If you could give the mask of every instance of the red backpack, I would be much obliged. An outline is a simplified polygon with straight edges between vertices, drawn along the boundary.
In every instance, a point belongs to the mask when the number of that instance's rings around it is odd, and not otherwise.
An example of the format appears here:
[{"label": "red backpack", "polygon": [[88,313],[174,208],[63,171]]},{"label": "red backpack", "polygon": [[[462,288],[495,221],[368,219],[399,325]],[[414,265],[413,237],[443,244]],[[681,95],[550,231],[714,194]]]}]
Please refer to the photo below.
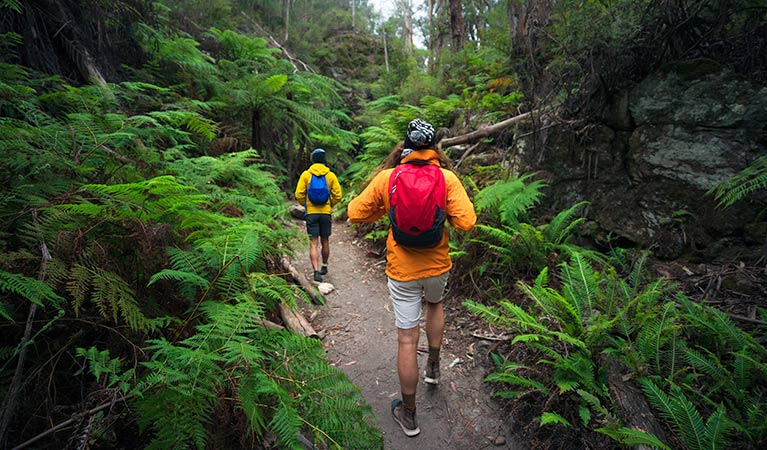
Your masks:
[{"label": "red backpack", "polygon": [[445,219],[446,187],[444,175],[439,167],[423,160],[413,160],[393,168],[389,181],[389,194],[390,204],[389,217],[395,241],[401,245],[410,247],[427,248],[436,246],[442,239]]}]

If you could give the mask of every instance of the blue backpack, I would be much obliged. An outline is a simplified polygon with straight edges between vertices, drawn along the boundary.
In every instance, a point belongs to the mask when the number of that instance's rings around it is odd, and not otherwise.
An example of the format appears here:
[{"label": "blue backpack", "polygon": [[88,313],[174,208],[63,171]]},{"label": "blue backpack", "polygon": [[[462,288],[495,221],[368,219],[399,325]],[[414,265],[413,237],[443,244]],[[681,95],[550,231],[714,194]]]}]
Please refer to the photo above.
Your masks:
[{"label": "blue backpack", "polygon": [[325,175],[319,176],[312,174],[310,183],[308,184],[307,195],[308,199],[315,205],[319,205],[327,203],[330,197],[330,193]]}]

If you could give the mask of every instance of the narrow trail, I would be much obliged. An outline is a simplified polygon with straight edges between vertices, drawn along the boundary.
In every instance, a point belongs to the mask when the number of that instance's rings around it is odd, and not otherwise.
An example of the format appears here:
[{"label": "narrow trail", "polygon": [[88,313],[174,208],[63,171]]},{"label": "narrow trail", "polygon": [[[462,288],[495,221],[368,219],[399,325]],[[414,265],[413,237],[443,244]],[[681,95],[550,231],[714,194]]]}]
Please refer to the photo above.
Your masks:
[{"label": "narrow trail", "polygon": [[[435,388],[420,381],[417,393],[417,417],[421,433],[415,438],[406,437],[391,417],[390,406],[392,400],[400,396],[396,367],[397,335],[384,272],[385,260],[369,251],[363,238],[356,238],[350,224],[335,221],[331,238],[329,272],[323,280],[334,285],[335,290],[326,296],[327,305],[310,308],[318,312],[312,326],[322,335],[329,363],[344,371],[361,390],[364,397],[371,406],[376,417],[376,426],[382,431],[386,450],[462,450],[503,449],[524,450],[525,446],[514,442],[506,419],[482,381],[488,366],[486,353],[492,343],[471,337],[471,331],[462,328],[460,299],[451,298],[448,291],[445,301],[446,331],[442,349],[440,384]],[[293,259],[293,265],[309,279],[312,272],[308,254],[308,238]],[[422,373],[427,355],[419,350],[418,363]],[[426,348],[426,338],[422,325],[419,348]],[[303,221],[296,221],[297,226],[303,227]],[[306,310],[307,317],[313,312]]]}]

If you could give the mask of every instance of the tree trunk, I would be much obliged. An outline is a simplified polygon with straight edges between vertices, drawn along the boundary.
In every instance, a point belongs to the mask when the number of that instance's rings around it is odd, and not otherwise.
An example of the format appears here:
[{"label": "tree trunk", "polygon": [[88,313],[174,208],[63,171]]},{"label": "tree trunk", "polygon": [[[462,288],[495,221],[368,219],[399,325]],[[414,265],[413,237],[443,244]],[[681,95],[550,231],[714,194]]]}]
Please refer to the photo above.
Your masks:
[{"label": "tree trunk", "polygon": [[291,0],[283,0],[284,22],[284,37],[283,42],[287,44],[289,37],[290,10],[291,6]]},{"label": "tree trunk", "polygon": [[507,12],[510,28],[510,40],[512,47],[512,51],[515,56],[526,55],[529,59],[531,69],[538,73],[541,70],[536,59],[538,55],[538,45],[537,47],[538,36],[541,32],[548,24],[550,19],[553,0],[527,0],[527,2],[509,2]]},{"label": "tree trunk", "polygon": [[251,148],[258,150],[261,148],[260,129],[260,114],[257,108],[254,107],[252,111],[251,120]]},{"label": "tree trunk", "polygon": [[454,54],[463,48],[465,42],[463,17],[461,0],[450,0],[449,7],[449,25],[451,37],[452,50]]},{"label": "tree trunk", "polygon": [[385,24],[382,28],[383,41],[384,53],[385,64],[386,72],[389,73],[390,71],[388,57],[388,48],[386,32]]},{"label": "tree trunk", "polygon": [[399,5],[402,13],[403,23],[403,39],[405,43],[405,49],[408,54],[412,55],[414,51],[412,17],[413,15],[412,4],[410,0],[399,0]]}]

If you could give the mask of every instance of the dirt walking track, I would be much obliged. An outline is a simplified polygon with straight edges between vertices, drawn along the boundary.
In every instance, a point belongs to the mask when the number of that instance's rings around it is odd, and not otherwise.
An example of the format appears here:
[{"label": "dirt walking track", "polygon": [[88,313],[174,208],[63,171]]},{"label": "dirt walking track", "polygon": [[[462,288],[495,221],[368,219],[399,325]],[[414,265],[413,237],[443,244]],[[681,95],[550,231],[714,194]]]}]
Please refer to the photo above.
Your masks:
[{"label": "dirt walking track", "polygon": [[[349,223],[334,221],[328,274],[323,278],[336,288],[326,296],[327,305],[304,308],[305,317],[317,313],[312,325],[322,337],[329,362],[344,371],[361,390],[364,397],[372,407],[378,428],[382,431],[386,450],[464,450],[503,449],[524,450],[525,446],[513,440],[505,418],[482,382],[487,370],[486,350],[492,343],[471,336],[473,330],[464,330],[460,321],[461,299],[451,298],[448,291],[445,302],[446,332],[441,354],[441,377],[439,386],[433,387],[420,381],[417,394],[417,418],[421,432],[417,437],[407,438],[391,417],[390,406],[392,400],[400,396],[396,367],[397,336],[384,273],[384,258],[371,253],[363,238],[357,238]],[[292,264],[310,279],[311,271],[308,254],[308,238],[298,249]],[[426,352],[419,351],[418,361],[421,374],[427,357]],[[422,325],[418,349],[426,349],[426,338]],[[304,228],[303,221],[296,221],[296,226]]]}]

